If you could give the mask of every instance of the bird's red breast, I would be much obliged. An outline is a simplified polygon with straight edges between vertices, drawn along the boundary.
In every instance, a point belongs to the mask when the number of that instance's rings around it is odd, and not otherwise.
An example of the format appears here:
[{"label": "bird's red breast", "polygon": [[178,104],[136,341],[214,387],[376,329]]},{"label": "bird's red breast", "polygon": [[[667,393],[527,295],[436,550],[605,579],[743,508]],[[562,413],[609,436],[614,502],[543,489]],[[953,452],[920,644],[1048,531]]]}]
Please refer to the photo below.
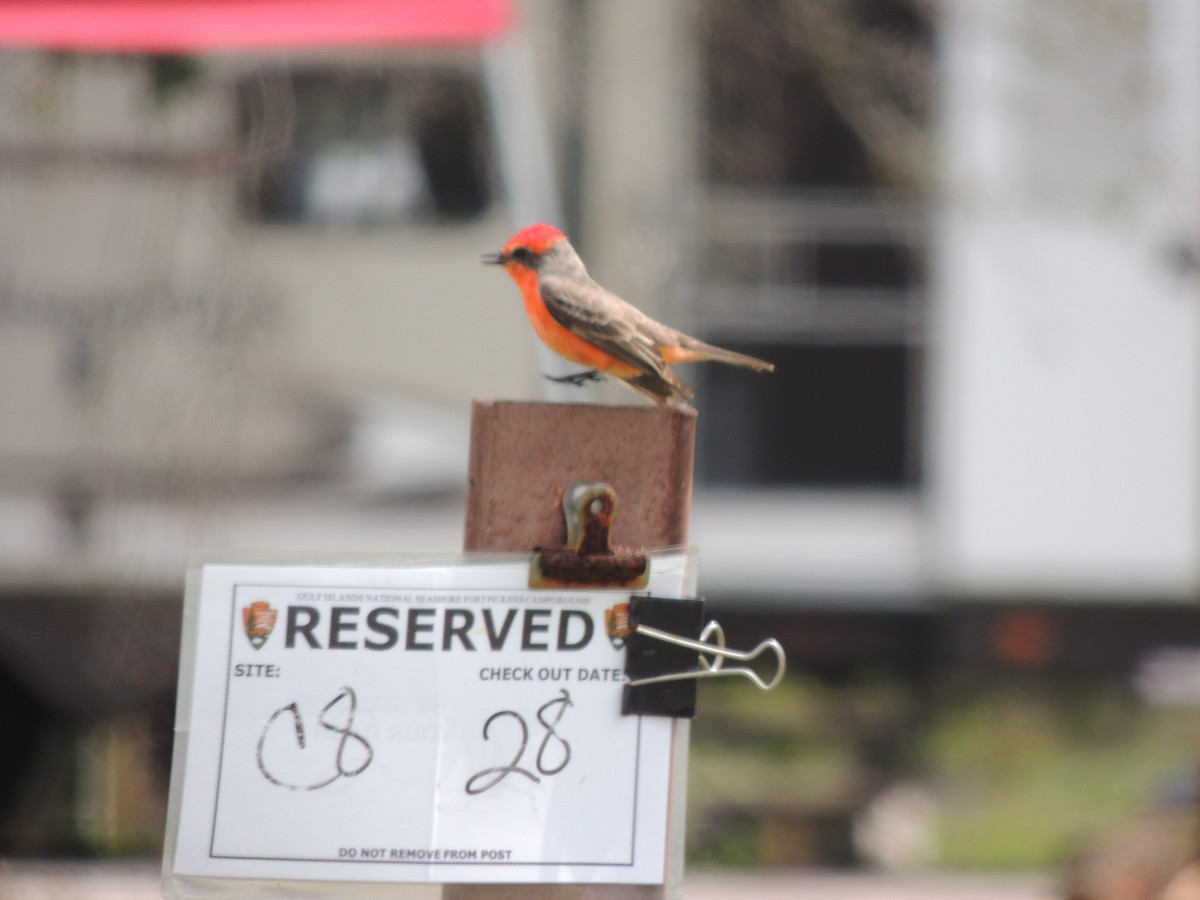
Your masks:
[{"label": "bird's red breast", "polygon": [[620,362],[610,354],[585,340],[560,324],[550,313],[542,299],[535,271],[526,267],[508,264],[507,270],[520,289],[526,313],[536,333],[556,353],[578,364],[601,371],[611,371],[619,377],[632,377],[637,374],[636,370]]}]

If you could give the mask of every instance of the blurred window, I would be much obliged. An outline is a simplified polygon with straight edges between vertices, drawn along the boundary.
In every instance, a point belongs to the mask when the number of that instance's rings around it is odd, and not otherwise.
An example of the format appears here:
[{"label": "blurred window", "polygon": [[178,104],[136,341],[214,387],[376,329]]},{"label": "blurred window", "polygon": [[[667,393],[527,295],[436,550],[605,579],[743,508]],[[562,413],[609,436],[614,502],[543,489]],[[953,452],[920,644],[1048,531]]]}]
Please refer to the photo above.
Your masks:
[{"label": "blurred window", "polygon": [[707,0],[701,17],[706,84],[706,117],[702,157],[707,187],[696,217],[695,246],[700,266],[690,302],[696,330],[707,338],[775,362],[778,370],[766,378],[723,366],[709,366],[693,377],[703,381],[698,468],[702,480],[723,484],[913,487],[920,479],[920,370],[925,288],[925,155],[932,62],[932,29],[925,4],[908,0],[831,0],[819,3],[791,3],[786,0]]},{"label": "blurred window", "polygon": [[331,65],[263,73],[239,83],[239,133],[249,157],[243,194],[248,214],[265,221],[307,223],[357,227],[394,224],[410,220],[472,217],[484,211],[490,203],[489,152],[481,86],[475,73],[450,66],[429,68]]}]

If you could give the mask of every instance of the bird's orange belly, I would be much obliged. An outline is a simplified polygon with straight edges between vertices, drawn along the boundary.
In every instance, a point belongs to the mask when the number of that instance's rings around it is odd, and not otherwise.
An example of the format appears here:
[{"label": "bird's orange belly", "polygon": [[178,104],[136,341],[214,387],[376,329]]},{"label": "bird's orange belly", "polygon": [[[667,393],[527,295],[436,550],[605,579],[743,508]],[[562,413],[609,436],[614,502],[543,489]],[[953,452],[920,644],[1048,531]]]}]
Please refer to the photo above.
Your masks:
[{"label": "bird's orange belly", "polygon": [[637,374],[636,370],[620,361],[607,352],[593,345],[558,323],[537,296],[530,296],[530,292],[522,291],[526,312],[538,337],[557,354],[573,362],[592,369],[608,372],[619,378],[628,378]]}]

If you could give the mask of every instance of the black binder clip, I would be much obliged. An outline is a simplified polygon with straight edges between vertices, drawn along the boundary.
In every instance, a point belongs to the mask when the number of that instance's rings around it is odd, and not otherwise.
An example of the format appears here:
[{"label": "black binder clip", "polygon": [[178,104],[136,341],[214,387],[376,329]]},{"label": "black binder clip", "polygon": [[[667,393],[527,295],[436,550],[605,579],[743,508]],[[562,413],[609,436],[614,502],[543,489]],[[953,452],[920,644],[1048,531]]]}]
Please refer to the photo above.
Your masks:
[{"label": "black binder clip", "polygon": [[[629,606],[625,672],[628,679],[623,691],[622,714],[655,715],[692,718],[695,714],[697,680],[701,678],[735,675],[746,677],[763,690],[771,690],[782,680],[786,669],[786,656],[777,639],[767,639],[748,652],[726,648],[723,628],[713,619],[704,626],[704,601],[700,599],[680,599],[640,596],[631,598]],[[774,675],[767,682],[748,666],[723,667],[725,660],[748,662],[768,651],[774,652],[778,664]]]}]

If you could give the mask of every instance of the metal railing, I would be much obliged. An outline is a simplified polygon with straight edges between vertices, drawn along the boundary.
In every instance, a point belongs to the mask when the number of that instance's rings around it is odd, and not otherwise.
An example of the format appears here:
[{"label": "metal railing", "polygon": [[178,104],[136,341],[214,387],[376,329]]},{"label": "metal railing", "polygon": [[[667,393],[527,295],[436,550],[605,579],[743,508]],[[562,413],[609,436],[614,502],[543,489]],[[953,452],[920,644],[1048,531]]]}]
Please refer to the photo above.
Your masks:
[{"label": "metal railing", "polygon": [[723,189],[709,193],[697,210],[693,238],[696,278],[689,295],[689,313],[698,331],[750,340],[788,341],[797,343],[920,344],[924,334],[926,221],[922,207],[912,199],[859,193],[841,194]]}]

